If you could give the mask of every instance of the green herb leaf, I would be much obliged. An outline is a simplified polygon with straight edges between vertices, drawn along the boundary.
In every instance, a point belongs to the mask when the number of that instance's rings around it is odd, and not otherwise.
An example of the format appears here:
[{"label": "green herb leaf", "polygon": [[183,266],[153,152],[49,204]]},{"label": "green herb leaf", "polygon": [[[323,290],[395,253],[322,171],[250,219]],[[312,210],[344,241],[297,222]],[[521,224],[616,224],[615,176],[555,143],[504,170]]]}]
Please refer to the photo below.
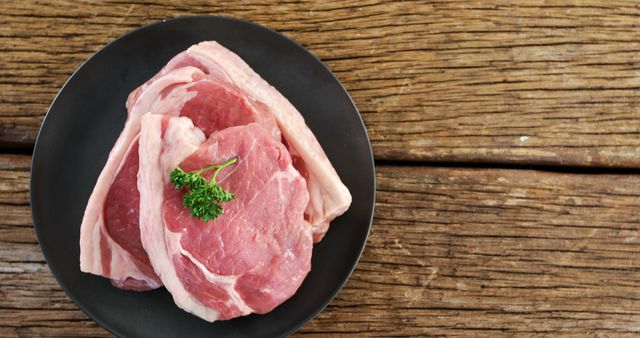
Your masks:
[{"label": "green herb leaf", "polygon": [[[224,168],[237,162],[237,158],[233,158],[220,164],[209,166],[193,172],[186,172],[178,166],[170,175],[170,181],[177,189],[188,188],[190,191],[183,196],[183,205],[191,211],[192,216],[196,217],[206,222],[215,219],[223,213],[222,203],[231,201],[235,199],[235,195],[225,190],[217,184],[216,179],[218,173]],[[200,174],[215,169],[210,181],[208,181]]]},{"label": "green herb leaf", "polygon": [[188,173],[184,171],[178,167],[172,172],[170,176],[170,180],[174,185],[178,189],[185,187],[192,189],[196,189],[201,186],[208,184],[205,178],[197,174],[192,173]]}]

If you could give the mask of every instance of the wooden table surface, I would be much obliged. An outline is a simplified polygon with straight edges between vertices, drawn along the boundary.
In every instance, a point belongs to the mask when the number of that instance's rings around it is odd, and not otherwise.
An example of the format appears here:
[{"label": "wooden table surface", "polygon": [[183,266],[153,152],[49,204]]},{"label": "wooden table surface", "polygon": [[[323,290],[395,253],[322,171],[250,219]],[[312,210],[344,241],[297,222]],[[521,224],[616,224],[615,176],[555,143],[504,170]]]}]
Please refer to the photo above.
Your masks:
[{"label": "wooden table surface", "polygon": [[322,59],[343,83],[359,107],[373,145],[377,171],[376,211],[368,245],[352,277],[330,306],[296,334],[302,336],[350,335],[357,336],[533,336],[582,336],[611,337],[640,335],[640,85],[640,3],[633,1],[465,1],[412,2],[380,1],[309,2],[107,1],[92,2],[62,1],[51,3],[32,0],[22,2],[0,1],[0,269],[0,336],[101,336],[109,334],[84,315],[65,295],[48,270],[33,230],[28,193],[30,154],[46,109],[64,82],[87,57],[115,38],[142,25],[172,17],[197,14],[225,15],[246,19],[273,28],[298,41]]}]

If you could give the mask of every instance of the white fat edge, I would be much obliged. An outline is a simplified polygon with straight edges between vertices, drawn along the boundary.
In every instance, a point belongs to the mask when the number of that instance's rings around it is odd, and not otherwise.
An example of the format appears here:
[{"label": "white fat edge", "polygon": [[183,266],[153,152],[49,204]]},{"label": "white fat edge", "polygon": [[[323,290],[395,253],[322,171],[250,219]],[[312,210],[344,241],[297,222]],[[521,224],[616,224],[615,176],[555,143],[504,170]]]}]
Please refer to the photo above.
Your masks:
[{"label": "white fat edge", "polygon": [[145,281],[151,288],[157,288],[162,285],[154,281],[152,277],[147,275],[140,270],[131,257],[130,253],[123,248],[109,236],[104,227],[104,219],[101,214],[92,234],[92,240],[101,248],[101,241],[105,240],[110,249],[110,254],[111,258],[109,262],[110,270],[108,275],[102,265],[102,254],[101,249],[99,255],[92,255],[90,262],[81,265],[81,271],[91,273],[111,279],[120,280],[124,280],[128,278],[133,278],[141,281]]},{"label": "white fat edge", "polygon": [[210,76],[212,76],[221,81],[228,83],[232,83],[231,79],[223,67],[211,58],[201,54],[199,51],[198,45],[192,45],[186,52],[187,54],[198,61],[206,66]]},{"label": "white fat edge", "polygon": [[[221,80],[231,83],[247,92],[247,88],[255,87],[253,82],[257,79],[262,81],[268,87],[273,87],[265,81],[238,56],[221,45],[217,42],[213,41],[205,41],[190,47],[188,51],[190,55],[202,63],[212,65],[216,67],[216,73],[220,74],[225,76]],[[235,70],[232,75],[227,69]],[[255,94],[251,96],[257,97]]]},{"label": "white fat edge", "polygon": [[220,318],[220,312],[203,304],[190,293],[187,291],[174,268],[171,259],[172,256],[181,254],[180,243],[181,234],[169,231],[165,226],[164,231],[164,239],[167,250],[166,250],[171,266],[171,277],[167,276],[172,280],[172,287],[170,291],[174,301],[178,306],[184,310],[208,321],[213,322]]},{"label": "white fat edge", "polygon": [[[132,278],[146,282],[151,287],[156,288],[161,286],[147,275],[142,272],[137,266],[131,257],[130,253],[109,236],[104,221],[104,207],[100,211],[97,224],[92,235],[93,243],[97,243],[101,255],[94,255],[93,263],[94,271],[86,271],[88,272],[97,273],[102,276],[112,279],[120,280],[124,280],[128,278]],[[111,252],[111,259],[109,263],[110,267],[110,272],[107,276],[102,266],[102,247],[100,244],[103,239],[107,241]],[[133,146],[139,139],[139,132],[132,140],[123,157],[114,175],[114,179],[117,177],[132,150]]]},{"label": "white fat edge", "polygon": [[[184,299],[189,300],[189,296],[178,280],[168,252],[164,237],[165,228],[161,216],[161,209],[163,201],[163,168],[159,168],[162,145],[161,116],[149,114],[143,117],[143,126],[141,136],[141,152],[146,151],[146,156],[140,156],[140,168],[138,185],[140,190],[141,212],[140,217],[141,237],[144,248],[148,253],[154,269],[170,292],[176,304],[183,309],[197,308],[198,304],[185,303],[180,300]],[[202,318],[213,322],[219,317],[214,313]]]},{"label": "white fat edge", "polygon": [[327,229],[329,227],[325,224],[327,223],[312,224],[308,223],[310,224],[310,228],[312,229],[312,233],[315,233],[320,231],[324,231],[326,225]]},{"label": "white fat edge", "polygon": [[253,312],[253,308],[249,307],[236,290],[235,287],[237,282],[238,276],[224,276],[213,273],[190,253],[180,245],[181,234],[168,231],[166,231],[165,236],[166,239],[173,252],[183,255],[187,258],[202,272],[209,282],[223,288],[226,291],[230,298],[227,304],[237,306],[240,311],[245,315]]},{"label": "white fat edge", "polygon": [[[113,176],[113,180],[115,181],[115,179],[118,175],[122,169],[132,150],[133,146],[139,139],[140,134],[138,130],[138,133],[133,137],[118,166]],[[110,190],[113,183],[112,181],[109,186],[109,189],[107,189],[107,195]],[[101,210],[100,218],[104,217],[103,216]],[[106,195],[105,197],[105,203],[106,201]]]},{"label": "white fat edge", "polygon": [[100,239],[103,219],[101,210],[97,221],[91,232],[89,233],[90,237],[87,241],[81,241],[81,247],[85,243],[90,243],[94,246],[94,250],[82,248],[85,253],[80,255],[80,265],[81,271],[102,276],[104,274],[101,261]]},{"label": "white fat edge", "polygon": [[162,200],[156,190],[162,189],[161,179],[161,174],[156,174],[155,168],[158,164],[160,154],[161,142],[161,117],[149,114],[142,117],[143,123],[140,140],[140,153],[145,152],[145,156],[140,156],[138,179],[138,189],[140,193],[140,226],[141,238],[143,246],[148,253],[150,259],[153,263],[159,255],[155,246],[151,247],[151,243],[155,243],[161,236],[155,234],[158,230],[156,225],[158,221],[154,215],[160,215],[160,208]]},{"label": "white fat edge", "polygon": [[[163,246],[154,249],[160,250],[154,258],[158,260],[163,270],[159,274],[165,286],[170,292],[176,304],[184,310],[210,322],[217,321],[221,314],[215,309],[208,308],[191,296],[178,277],[172,262],[174,252],[171,241],[166,237],[172,234],[165,226],[161,213],[163,199],[161,195],[148,197],[154,200],[153,207],[158,209],[154,212],[160,219],[154,219],[151,225],[161,238],[155,238],[155,242]],[[183,133],[182,137],[190,136],[192,144],[181,143],[181,147],[176,144],[171,148],[158,150],[160,172],[155,178],[163,182],[155,182],[164,187],[164,182],[167,178],[170,171],[194,151],[205,139],[201,131],[193,126],[191,120],[187,118],[172,118],[169,122],[168,129],[165,133],[165,138],[181,130],[172,131],[181,125],[193,129]],[[156,138],[160,139],[160,121],[158,121]],[[166,145],[164,140],[158,140],[159,147]],[[178,120],[183,122],[175,124]],[[188,148],[183,150],[178,148]]]},{"label": "white fat edge", "polygon": [[[123,279],[127,277],[126,271],[114,274],[114,271],[121,271],[114,261],[114,256],[117,258],[122,255],[123,248],[113,241],[111,237],[107,235],[104,220],[104,203],[112,184],[111,182],[106,190],[105,198],[98,214],[97,220],[91,234],[91,243],[95,246],[90,260],[86,262],[87,255],[81,255],[81,271],[92,273],[114,279]],[[111,259],[110,263],[111,273],[107,276],[102,265],[102,247],[100,244],[103,236],[109,242],[108,244],[111,250]],[[133,138],[113,175],[114,181],[122,168],[132,149],[133,145],[139,138],[139,133],[133,137]],[[125,260],[121,259],[116,261],[121,261],[126,262]],[[132,275],[137,273],[135,270]],[[114,264],[116,269],[114,270]]]},{"label": "white fat edge", "polygon": [[178,83],[189,82],[193,82],[193,74],[205,74],[197,68],[188,66],[188,67],[179,68],[164,75],[156,80],[140,94],[140,96],[131,109],[131,115],[135,116],[138,115],[142,115],[150,111],[153,104],[157,101],[156,99],[161,93],[165,89],[169,86]]},{"label": "white fat edge", "polygon": [[163,174],[166,176],[174,169],[187,157],[197,150],[198,148],[206,139],[203,132],[198,128],[194,127],[193,122],[188,117],[178,117],[170,120],[164,135],[162,154],[160,162]]},{"label": "white fat edge", "polygon": [[196,83],[190,82],[172,89],[170,93],[165,97],[154,101],[149,108],[149,112],[154,114],[174,116],[178,115],[186,102],[197,96],[198,92],[188,90]]},{"label": "white fat edge", "polygon": [[131,255],[109,236],[107,234],[103,234],[108,241],[112,249],[112,257],[110,265],[111,269],[110,276],[104,276],[113,279],[123,281],[130,277],[140,281],[144,281],[150,288],[157,288],[163,285],[155,281],[139,269],[131,257]]},{"label": "white fat edge", "polygon": [[140,123],[139,118],[132,117],[128,117],[121,133],[110,152],[107,160],[95,184],[92,192],[87,203],[81,224],[80,235],[80,265],[82,271],[94,273],[101,275],[103,270],[101,263],[101,250],[99,244],[100,234],[102,227],[104,203],[111,185],[122,165],[123,161],[131,147],[131,143],[139,132]]},{"label": "white fat edge", "polygon": [[[139,134],[141,116],[148,111],[149,102],[153,102],[152,98],[156,97],[165,88],[172,83],[179,82],[191,82],[195,73],[205,74],[200,70],[194,67],[184,67],[168,73],[158,79],[142,92],[132,107],[122,132],[109,154],[108,161],[97,180],[89,200],[81,223],[80,256],[80,265],[81,271],[93,273],[101,275],[103,271],[101,263],[100,234],[104,225],[102,211],[105,199],[111,184],[124,163],[133,143]],[[110,163],[116,158],[120,160],[114,165]]]}]

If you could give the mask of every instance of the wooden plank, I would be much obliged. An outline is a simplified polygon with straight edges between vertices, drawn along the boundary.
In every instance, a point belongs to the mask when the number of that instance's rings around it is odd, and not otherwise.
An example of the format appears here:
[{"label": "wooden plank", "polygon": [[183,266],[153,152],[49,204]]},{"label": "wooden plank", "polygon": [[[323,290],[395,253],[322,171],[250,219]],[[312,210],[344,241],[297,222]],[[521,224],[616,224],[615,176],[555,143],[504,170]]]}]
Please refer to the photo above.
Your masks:
[{"label": "wooden plank", "polygon": [[59,1],[54,5],[32,1],[0,3],[0,93],[0,145],[27,148],[34,142],[38,126],[49,104],[65,80],[82,61],[114,38],[144,24],[171,17],[198,14],[226,15],[251,20],[280,31],[302,43],[329,65],[352,95],[366,123],[377,159],[394,160],[528,163],[561,165],[637,167],[640,163],[640,115],[637,99],[640,87],[640,33],[637,27],[640,10],[635,1],[498,1],[488,4],[482,1],[413,2],[371,1],[273,3],[252,1],[201,2],[115,1],[95,2]]},{"label": "wooden plank", "polygon": [[615,175],[579,175],[520,170],[460,169],[385,166],[378,168],[378,189],[376,215],[372,233],[363,257],[347,286],[329,308],[301,331],[316,336],[316,330],[334,333],[367,333],[384,336],[439,335],[482,336],[633,336],[640,332],[640,259],[637,254],[640,244],[639,215],[640,177]]},{"label": "wooden plank", "polygon": [[[423,167],[383,166],[378,168],[378,191],[375,220],[366,250],[349,282],[327,309],[297,333],[301,337],[352,334],[363,336],[481,335],[486,336],[636,336],[640,330],[640,227],[640,177],[628,175],[582,175],[522,170],[428,168]],[[14,180],[5,166],[0,172],[0,187],[17,197],[15,203],[1,202],[0,241],[0,336],[45,335],[96,336],[106,334],[71,304],[48,271],[33,233],[27,205],[23,205],[22,193],[26,178]]]}]

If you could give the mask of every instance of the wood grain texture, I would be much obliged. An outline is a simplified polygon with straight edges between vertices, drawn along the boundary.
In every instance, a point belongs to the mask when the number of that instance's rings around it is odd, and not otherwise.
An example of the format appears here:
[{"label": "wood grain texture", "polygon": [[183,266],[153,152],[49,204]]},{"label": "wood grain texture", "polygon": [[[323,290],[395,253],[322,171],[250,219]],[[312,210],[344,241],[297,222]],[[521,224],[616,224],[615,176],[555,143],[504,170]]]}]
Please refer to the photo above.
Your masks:
[{"label": "wood grain texture", "polygon": [[[419,336],[432,335],[469,336],[585,336],[602,337],[637,336],[640,332],[640,257],[636,254],[640,248],[639,209],[640,205],[640,177],[625,175],[583,175],[517,170],[380,166],[378,170],[378,198],[373,229],[362,259],[345,287],[327,309],[298,332],[299,336],[353,335],[360,336]],[[3,216],[0,225],[0,336],[103,336],[105,332],[81,313],[66,297],[50,274],[39,249],[31,224],[26,192],[28,173],[22,163],[28,163],[28,157],[9,160],[0,155],[0,210]],[[15,168],[5,163],[18,163]]]},{"label": "wood grain texture", "polygon": [[95,2],[57,1],[55,5],[31,0],[22,2],[0,1],[0,145],[29,149],[48,105],[68,76],[90,55],[115,38],[142,25],[171,17],[198,14],[226,15],[250,20],[280,31],[300,42],[327,63],[353,96],[367,125],[377,159],[392,160],[524,163],[583,166],[613,166],[636,167],[640,165],[640,112],[638,106],[640,83],[640,7],[636,1],[492,1],[402,2],[379,0],[333,2],[313,1],[294,2],[234,1],[103,1]]}]

